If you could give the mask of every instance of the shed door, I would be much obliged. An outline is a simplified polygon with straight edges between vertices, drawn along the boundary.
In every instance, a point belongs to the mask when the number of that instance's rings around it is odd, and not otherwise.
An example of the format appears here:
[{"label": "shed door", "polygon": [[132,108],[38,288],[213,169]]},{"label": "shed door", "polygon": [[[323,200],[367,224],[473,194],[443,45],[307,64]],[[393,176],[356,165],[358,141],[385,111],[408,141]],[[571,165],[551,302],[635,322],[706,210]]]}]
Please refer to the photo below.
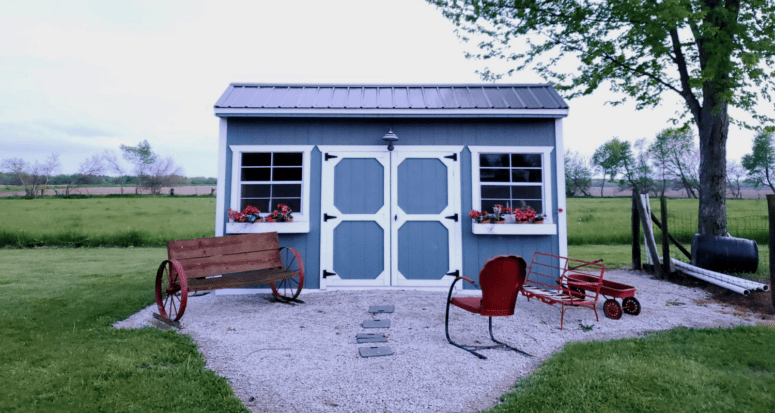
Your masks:
[{"label": "shed door", "polygon": [[323,151],[322,176],[321,266],[325,279],[320,286],[387,286],[448,287],[455,277],[445,276],[462,268],[460,232],[461,217],[460,204],[460,171],[458,155],[450,152],[422,152],[412,148],[387,153],[383,149],[373,152],[341,152]]},{"label": "shed door", "polygon": [[321,219],[321,264],[324,280],[320,286],[386,286],[390,285],[390,166],[389,152],[324,152],[323,156],[321,180],[322,184],[321,205],[323,215]]}]

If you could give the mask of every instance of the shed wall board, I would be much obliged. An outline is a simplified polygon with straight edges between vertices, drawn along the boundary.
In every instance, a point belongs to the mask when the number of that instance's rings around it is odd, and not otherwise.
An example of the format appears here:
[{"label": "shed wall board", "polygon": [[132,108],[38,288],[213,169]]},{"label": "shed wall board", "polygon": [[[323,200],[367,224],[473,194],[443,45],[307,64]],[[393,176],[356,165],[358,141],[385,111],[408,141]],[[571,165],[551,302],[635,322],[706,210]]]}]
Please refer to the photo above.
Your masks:
[{"label": "shed wall board", "polygon": [[[381,139],[390,127],[399,138],[395,145],[549,146],[555,147],[557,127],[554,119],[352,119],[280,118],[228,118],[226,145],[387,145]],[[560,254],[559,235],[473,235],[468,213],[472,208],[471,179],[471,152],[465,147],[460,156],[461,168],[462,267],[461,274],[478,281],[478,272],[487,260],[496,255],[519,254],[529,263],[534,251]],[[320,288],[320,263],[321,153],[316,147],[311,154],[309,233],[295,234],[280,234],[280,245],[295,247],[303,257],[305,266],[305,288]],[[227,149],[225,171],[221,170],[224,192],[217,202],[226,204],[222,209],[225,215],[231,195],[232,152]],[[558,186],[557,174],[553,172],[551,180],[553,189],[551,205],[559,205],[558,192],[565,189]],[[549,157],[551,171],[557,171],[557,153]],[[556,206],[552,212],[554,223],[559,223]],[[464,288],[475,288],[467,283]],[[216,232],[225,230],[221,226]]]}]

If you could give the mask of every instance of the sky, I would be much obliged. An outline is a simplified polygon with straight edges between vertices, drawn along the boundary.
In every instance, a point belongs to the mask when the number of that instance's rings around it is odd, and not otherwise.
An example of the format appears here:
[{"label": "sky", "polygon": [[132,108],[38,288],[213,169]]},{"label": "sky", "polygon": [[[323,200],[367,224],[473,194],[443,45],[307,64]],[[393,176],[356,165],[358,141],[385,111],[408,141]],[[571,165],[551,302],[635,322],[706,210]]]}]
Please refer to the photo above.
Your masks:
[{"label": "sky", "polygon": [[[231,82],[280,83],[398,83],[481,83],[476,71],[486,65],[480,61],[464,59],[464,51],[473,49],[456,38],[453,25],[433,6],[422,0],[237,1],[165,0],[66,1],[0,0],[0,149],[0,160],[18,156],[29,162],[43,162],[50,153],[60,154],[61,167],[56,173],[74,174],[85,159],[110,149],[120,156],[120,144],[134,146],[146,139],[161,157],[171,157],[186,176],[217,176],[218,121],[212,107]],[[682,107],[679,97],[667,94],[661,107],[636,112],[633,103],[614,107],[604,103],[619,97],[603,87],[590,96],[569,100],[570,112],[564,123],[565,148],[587,156],[612,137],[633,141],[642,138],[652,139]],[[732,126],[729,134],[728,159],[738,160],[750,151],[754,133]],[[531,72],[520,72],[499,83],[545,83],[540,77]],[[768,108],[763,111],[775,118],[775,110]]]}]

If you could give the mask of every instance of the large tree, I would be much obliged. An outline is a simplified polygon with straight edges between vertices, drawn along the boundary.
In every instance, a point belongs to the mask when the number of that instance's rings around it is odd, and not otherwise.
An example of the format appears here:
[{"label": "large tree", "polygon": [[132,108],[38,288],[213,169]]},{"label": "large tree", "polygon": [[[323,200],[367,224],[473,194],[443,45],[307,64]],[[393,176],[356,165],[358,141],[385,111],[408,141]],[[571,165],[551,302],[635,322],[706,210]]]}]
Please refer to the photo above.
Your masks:
[{"label": "large tree", "polygon": [[[747,111],[759,122],[771,120],[754,110],[759,97],[770,100],[770,90],[775,84],[775,42],[775,0],[608,0],[427,0],[442,9],[443,14],[458,26],[463,40],[473,37],[484,39],[478,44],[479,51],[468,56],[483,59],[501,58],[515,64],[508,73],[532,67],[569,98],[590,94],[602,85],[624,95],[618,104],[629,98],[635,99],[637,109],[658,106],[665,92],[677,93],[685,103],[684,115],[690,115],[699,132],[700,150],[700,201],[698,225],[700,234],[726,235],[725,171],[726,147],[730,119],[727,112],[730,105]],[[556,63],[567,59],[578,69],[569,71]],[[501,74],[485,69],[482,73],[486,79],[498,78]]]},{"label": "large tree", "polygon": [[575,196],[577,193],[583,196],[591,196],[589,191],[592,183],[592,169],[589,164],[589,161],[577,152],[566,151],[564,159],[565,164],[566,186],[565,190],[567,196]]}]

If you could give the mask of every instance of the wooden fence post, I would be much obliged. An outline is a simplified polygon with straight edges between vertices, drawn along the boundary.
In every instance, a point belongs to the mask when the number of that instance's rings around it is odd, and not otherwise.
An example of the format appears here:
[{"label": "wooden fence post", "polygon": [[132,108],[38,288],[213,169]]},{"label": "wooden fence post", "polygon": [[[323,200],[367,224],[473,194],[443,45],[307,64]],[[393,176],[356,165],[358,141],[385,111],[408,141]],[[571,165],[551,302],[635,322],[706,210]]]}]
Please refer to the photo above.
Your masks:
[{"label": "wooden fence post", "polygon": [[655,274],[659,279],[663,278],[658,252],[653,234],[649,225],[650,217],[647,213],[639,195],[637,198],[635,198],[637,205],[641,223],[642,224],[646,240],[647,250],[651,257]]},{"label": "wooden fence post", "polygon": [[775,287],[775,195],[767,195],[768,212],[769,220],[769,232],[768,236],[769,256],[770,291],[771,291],[773,306],[773,313],[775,313],[775,289],[772,287]]},{"label": "wooden fence post", "polygon": [[661,212],[662,250],[663,262],[662,266],[663,270],[663,274],[667,275],[671,274],[671,265],[669,247],[670,239],[669,241],[668,222],[668,215],[666,198],[663,194],[660,198],[660,204]]},{"label": "wooden fence post", "polygon": [[636,191],[633,191],[632,200],[631,225],[632,231],[632,254],[633,270],[642,270],[640,244],[640,219],[635,196],[639,196]]}]

